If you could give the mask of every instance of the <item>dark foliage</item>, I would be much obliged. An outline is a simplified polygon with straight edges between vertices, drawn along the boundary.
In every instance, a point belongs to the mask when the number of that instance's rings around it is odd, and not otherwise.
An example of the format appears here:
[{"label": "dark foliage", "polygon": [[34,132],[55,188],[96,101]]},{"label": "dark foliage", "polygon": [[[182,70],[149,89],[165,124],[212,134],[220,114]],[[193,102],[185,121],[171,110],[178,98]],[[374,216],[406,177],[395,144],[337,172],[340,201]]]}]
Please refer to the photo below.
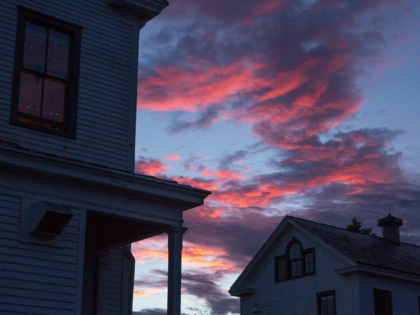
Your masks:
[{"label": "dark foliage", "polygon": [[372,233],[372,228],[362,228],[362,221],[358,221],[356,217],[355,217],[350,221],[353,223],[349,224],[346,224],[347,228],[345,229],[352,232],[363,234],[366,235],[370,235],[375,236],[376,234],[377,233]]}]

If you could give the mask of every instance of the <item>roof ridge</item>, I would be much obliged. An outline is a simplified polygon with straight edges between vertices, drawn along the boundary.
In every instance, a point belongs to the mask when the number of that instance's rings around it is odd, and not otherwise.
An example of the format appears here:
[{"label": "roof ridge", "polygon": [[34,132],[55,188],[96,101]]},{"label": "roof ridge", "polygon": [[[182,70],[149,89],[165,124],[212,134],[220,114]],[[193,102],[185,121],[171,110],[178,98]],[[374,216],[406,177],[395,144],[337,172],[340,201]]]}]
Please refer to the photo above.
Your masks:
[{"label": "roof ridge", "polygon": [[345,228],[335,226],[323,223],[313,221],[297,217],[287,215],[293,219],[301,220],[304,221],[320,225],[322,225],[334,228],[343,230],[348,232],[360,234],[360,235],[371,236],[377,237],[375,234],[375,236],[373,235],[363,234],[355,232],[350,231]]},{"label": "roof ridge", "polygon": [[[288,215],[286,216],[289,217],[293,220],[293,219],[298,220],[306,221],[307,222],[325,226],[337,229],[343,230],[348,232],[353,233],[360,235],[373,237],[385,240],[386,241],[384,238],[376,235],[371,235],[359,233],[347,230],[346,228],[339,227],[323,223],[313,221],[301,218]],[[408,245],[416,247],[420,247],[420,245],[418,245],[411,243],[403,242],[399,242],[402,244]]]}]

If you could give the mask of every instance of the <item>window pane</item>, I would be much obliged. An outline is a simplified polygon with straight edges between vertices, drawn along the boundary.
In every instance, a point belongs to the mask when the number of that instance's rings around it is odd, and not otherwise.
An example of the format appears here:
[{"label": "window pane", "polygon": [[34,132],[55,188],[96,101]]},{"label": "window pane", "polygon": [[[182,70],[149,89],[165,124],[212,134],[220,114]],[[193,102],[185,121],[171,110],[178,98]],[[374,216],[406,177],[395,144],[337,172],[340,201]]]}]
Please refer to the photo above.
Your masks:
[{"label": "window pane", "polygon": [[320,309],[321,315],[334,315],[334,296],[332,295],[328,295],[330,296],[324,296],[320,298]]},{"label": "window pane", "polygon": [[47,29],[30,23],[26,23],[25,32],[24,52],[23,61],[23,66],[30,69],[42,72],[44,72],[45,66],[46,49],[46,45]]},{"label": "window pane", "polygon": [[46,77],[44,85],[44,93],[43,104],[42,117],[45,118],[61,122],[63,122],[64,118],[65,91],[66,85],[65,83],[59,81],[48,79]]},{"label": "window pane", "polygon": [[328,315],[334,315],[334,300],[333,296],[329,296],[327,300],[328,306]]},{"label": "window pane", "polygon": [[310,273],[314,272],[314,264],[312,263],[308,263],[306,264],[305,265],[305,273]]},{"label": "window pane", "polygon": [[69,49],[69,36],[54,31],[50,31],[49,34],[48,45],[47,68],[47,73],[53,75],[58,76],[63,78],[67,78],[68,67]]},{"label": "window pane", "polygon": [[297,276],[296,275],[296,264],[295,262],[291,262],[290,265],[291,269],[290,267],[290,273],[291,277]]},{"label": "window pane", "polygon": [[321,315],[328,315],[328,304],[327,299],[326,297],[322,297],[321,300]]},{"label": "window pane", "polygon": [[285,269],[283,269],[280,271],[279,278],[280,276],[280,280],[284,280],[287,279],[287,270]]},{"label": "window pane", "polygon": [[297,260],[296,263],[296,275],[298,276],[302,275],[302,269],[301,260]]},{"label": "window pane", "polygon": [[284,258],[280,260],[280,264],[282,269],[286,269],[286,259]]},{"label": "window pane", "polygon": [[290,254],[289,259],[292,260],[301,258],[301,250],[300,245],[296,244],[293,244],[290,249],[289,256]]},{"label": "window pane", "polygon": [[19,96],[18,111],[24,113],[40,117],[41,100],[42,94],[42,77],[37,76],[34,74],[26,72],[21,72]]},{"label": "window pane", "polygon": [[278,276],[278,280],[283,280],[287,279],[287,275],[286,260],[287,259],[283,258],[277,260]]},{"label": "window pane", "polygon": [[277,266],[278,270],[280,270],[284,269],[284,267],[285,259],[278,259],[277,262]]},{"label": "window pane", "polygon": [[314,254],[312,253],[308,253],[306,254],[305,255],[305,273],[310,273],[314,272]]},{"label": "window pane", "polygon": [[291,260],[295,259],[296,253],[296,244],[293,244],[290,249],[289,254],[289,259]]}]

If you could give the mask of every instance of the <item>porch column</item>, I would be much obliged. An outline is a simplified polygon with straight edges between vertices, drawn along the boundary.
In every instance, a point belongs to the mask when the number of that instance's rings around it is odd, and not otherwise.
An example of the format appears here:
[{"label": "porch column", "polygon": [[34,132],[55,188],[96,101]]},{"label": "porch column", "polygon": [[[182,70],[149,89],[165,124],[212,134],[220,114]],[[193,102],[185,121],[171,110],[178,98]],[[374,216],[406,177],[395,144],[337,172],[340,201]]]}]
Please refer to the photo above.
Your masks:
[{"label": "porch column", "polygon": [[180,315],[181,299],[181,270],[182,248],[183,235],[188,228],[182,227],[178,227],[172,226],[167,230],[168,236],[168,282],[167,315]]}]

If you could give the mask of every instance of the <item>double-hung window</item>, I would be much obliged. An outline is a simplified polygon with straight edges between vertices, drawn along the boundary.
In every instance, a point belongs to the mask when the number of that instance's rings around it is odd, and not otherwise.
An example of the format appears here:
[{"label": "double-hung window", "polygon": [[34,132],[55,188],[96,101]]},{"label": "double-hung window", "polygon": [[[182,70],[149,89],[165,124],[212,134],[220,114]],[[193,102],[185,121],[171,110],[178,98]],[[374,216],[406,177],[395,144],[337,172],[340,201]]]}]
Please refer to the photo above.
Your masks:
[{"label": "double-hung window", "polygon": [[317,301],[318,315],[336,315],[335,295],[335,291],[331,291],[323,292],[317,294]]},{"label": "double-hung window", "polygon": [[312,248],[304,251],[304,257],[305,269],[304,271],[305,275],[315,274],[315,252],[314,248]]},{"label": "double-hung window", "polygon": [[81,28],[72,24],[28,10],[20,8],[18,18],[14,80],[10,122],[19,125],[71,137],[76,137],[77,98],[80,52]]},{"label": "double-hung window", "polygon": [[393,315],[392,296],[392,295],[391,291],[374,288],[373,290],[375,315]]}]

